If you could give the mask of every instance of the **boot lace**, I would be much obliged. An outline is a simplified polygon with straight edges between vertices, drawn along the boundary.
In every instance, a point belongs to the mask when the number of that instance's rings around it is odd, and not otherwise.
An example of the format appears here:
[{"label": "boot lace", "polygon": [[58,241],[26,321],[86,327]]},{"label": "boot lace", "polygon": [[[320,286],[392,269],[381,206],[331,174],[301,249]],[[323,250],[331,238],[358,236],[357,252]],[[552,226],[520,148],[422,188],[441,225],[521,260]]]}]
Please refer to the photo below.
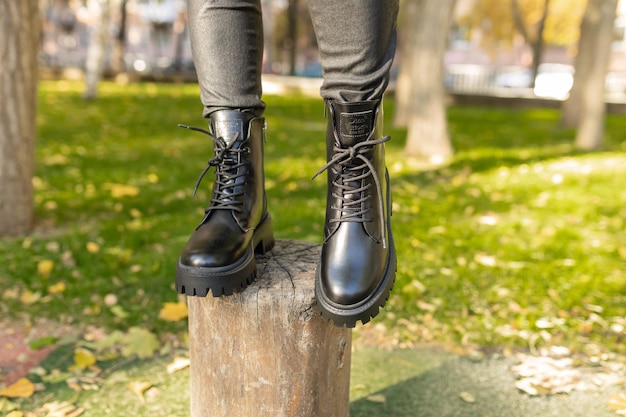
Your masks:
[{"label": "boot lace", "polygon": [[[333,147],[333,157],[313,175],[312,180],[335,164],[340,168],[339,174],[333,182],[334,188],[331,196],[341,201],[341,207],[330,207],[341,212],[338,219],[330,219],[329,223],[352,222],[364,223],[373,221],[366,215],[371,210],[371,206],[363,203],[372,198],[372,193],[365,192],[371,187],[371,183],[362,186],[362,180],[369,176],[373,178],[379,203],[379,219],[383,228],[382,239],[383,247],[386,248],[386,226],[381,182],[375,172],[375,167],[365,154],[375,146],[391,140],[390,135],[378,139],[360,142],[354,146],[346,148]],[[358,195],[358,198],[350,198],[349,195]]]},{"label": "boot lace", "polygon": [[239,213],[244,212],[239,206],[243,204],[242,200],[235,198],[244,194],[242,190],[237,191],[237,178],[247,175],[245,170],[238,170],[247,163],[240,158],[240,154],[249,154],[251,150],[247,147],[239,148],[232,148],[239,136],[239,131],[234,135],[230,143],[208,131],[201,128],[178,124],[179,127],[197,131],[207,135],[212,139],[215,145],[214,150],[216,155],[209,160],[207,165],[201,173],[197,180],[192,194],[195,196],[202,180],[211,167],[215,167],[215,184],[213,190],[213,195],[210,201],[210,205],[205,209],[205,216],[211,210],[219,209],[224,210],[233,210]]}]

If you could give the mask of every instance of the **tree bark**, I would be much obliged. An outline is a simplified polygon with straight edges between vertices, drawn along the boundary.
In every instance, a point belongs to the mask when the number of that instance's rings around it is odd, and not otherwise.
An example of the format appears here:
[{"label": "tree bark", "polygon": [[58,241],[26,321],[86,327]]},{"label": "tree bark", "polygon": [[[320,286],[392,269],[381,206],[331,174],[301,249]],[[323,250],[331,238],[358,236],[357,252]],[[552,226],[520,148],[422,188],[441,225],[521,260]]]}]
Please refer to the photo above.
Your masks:
[{"label": "tree bark", "polygon": [[568,100],[564,102],[561,121],[563,126],[578,128],[575,144],[579,149],[597,149],[603,145],[604,121],[606,110],[604,82],[608,66],[613,35],[613,28],[618,0],[589,0],[581,24],[579,48],[575,63],[574,83]]},{"label": "tree bark", "polygon": [[351,329],[336,326],[326,321],[316,312],[314,284],[315,269],[320,255],[320,245],[294,241],[279,241],[268,255],[258,259],[259,278],[244,291],[228,297],[188,297],[189,323],[191,417],[243,417],[260,416],[283,417],[347,417],[349,413],[349,396],[351,349]]},{"label": "tree bark", "polygon": [[119,25],[112,47],[111,58],[111,70],[113,74],[119,74],[124,71],[124,57],[126,46],[127,18],[127,8],[128,0],[120,0],[119,3],[115,2],[110,7],[116,7],[118,11]]},{"label": "tree bark", "polygon": [[39,12],[37,0],[0,0],[0,96],[3,102],[0,108],[0,236],[18,235],[28,233],[34,225],[32,179],[34,172],[34,156],[36,133],[37,61],[39,35]]},{"label": "tree bark", "polygon": [[581,25],[581,34],[574,78],[574,84],[569,98],[563,105],[562,123],[566,126],[577,126],[576,138],[574,143],[577,148],[589,150],[601,148],[603,144],[604,128],[604,120],[606,112],[606,104],[604,90],[604,80],[608,69],[613,37],[613,29],[617,8],[618,0],[589,0]]},{"label": "tree bark", "polygon": [[109,0],[88,0],[87,5],[92,23],[89,44],[87,51],[86,62],[86,70],[85,75],[86,89],[84,94],[84,98],[89,99],[97,98],[98,86],[103,75],[105,62],[108,37],[108,30],[110,18],[110,9]]},{"label": "tree bark", "polygon": [[533,57],[531,71],[531,87],[534,88],[544,48],[544,33],[546,21],[549,13],[549,8],[550,0],[544,0],[543,8],[541,17],[537,25],[537,29],[535,35],[531,36],[522,17],[519,7],[518,0],[511,0],[513,20],[517,29],[525,40],[531,47]]},{"label": "tree bark", "polygon": [[404,2],[403,21],[406,34],[403,38],[401,56],[402,64],[396,88],[396,110],[394,121],[395,126],[408,126],[406,149],[406,155],[427,159],[432,162],[440,163],[451,157],[453,152],[448,133],[443,77],[444,73],[443,59],[447,44],[448,32],[451,23],[455,0],[416,0]]},{"label": "tree bark", "polygon": [[297,37],[298,11],[299,6],[298,0],[289,0],[287,7],[287,23],[288,27],[287,30],[288,40],[287,38],[288,46],[288,61],[289,67],[288,74],[292,76],[296,74]]}]

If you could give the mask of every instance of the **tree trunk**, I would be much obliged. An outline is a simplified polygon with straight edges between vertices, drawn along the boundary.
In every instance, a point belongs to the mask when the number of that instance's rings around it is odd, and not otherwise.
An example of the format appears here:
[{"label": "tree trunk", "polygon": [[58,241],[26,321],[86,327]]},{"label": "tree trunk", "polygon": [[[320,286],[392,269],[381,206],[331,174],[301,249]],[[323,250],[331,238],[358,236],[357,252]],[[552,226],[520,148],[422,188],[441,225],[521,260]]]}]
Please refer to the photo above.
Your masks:
[{"label": "tree trunk", "polygon": [[32,180],[34,172],[34,158],[36,131],[37,68],[37,57],[39,37],[39,12],[37,0],[0,0],[0,96],[3,102],[0,108],[0,236],[18,235],[27,233],[32,229],[34,221],[33,210],[33,193]]},{"label": "tree trunk", "polygon": [[511,2],[513,19],[516,27],[526,42],[531,47],[533,58],[532,57],[531,78],[531,88],[534,88],[544,47],[544,36],[545,24],[548,16],[550,0],[544,0],[543,8],[541,17],[537,25],[537,29],[535,35],[531,36],[522,17],[519,7],[518,0],[512,0]]},{"label": "tree trunk", "polygon": [[293,76],[296,72],[297,39],[298,8],[298,0],[288,0],[287,10],[288,40],[287,38],[288,46],[288,59],[289,69],[288,74]]},{"label": "tree trunk", "polygon": [[119,27],[114,39],[111,56],[111,70],[113,74],[119,74],[124,71],[124,57],[126,45],[127,19],[127,6],[128,0],[120,0],[119,4],[115,4],[110,7],[117,6],[119,17]]},{"label": "tree trunk", "polygon": [[575,144],[580,149],[595,149],[601,147],[603,142],[604,122],[606,107],[604,91],[604,83],[609,61],[611,44],[613,36],[613,27],[616,14],[617,0],[589,0],[581,24],[579,46],[575,64],[574,83],[568,99],[563,105],[562,122],[564,126],[578,128]]},{"label": "tree trunk", "polygon": [[320,245],[295,241],[278,241],[272,251],[258,261],[259,278],[244,291],[228,297],[188,297],[189,313],[190,389],[190,417],[347,417],[349,413],[349,398],[351,347],[351,329],[325,321],[315,310],[314,273],[320,253]]},{"label": "tree trunk", "polygon": [[396,100],[397,104],[394,122],[396,126],[404,126],[408,128],[406,150],[406,155],[427,159],[432,162],[440,163],[451,157],[453,152],[448,133],[445,104],[445,94],[443,82],[443,59],[447,44],[448,32],[451,23],[455,0],[417,0],[404,2],[403,18],[405,23],[403,29],[408,32],[403,39],[402,64],[396,90]]},{"label": "tree trunk", "polygon": [[262,15],[264,32],[264,53],[263,72],[269,73],[273,72],[274,56],[274,17],[273,0],[262,0],[262,8],[263,12]]},{"label": "tree trunk", "polygon": [[85,99],[93,99],[97,97],[98,85],[104,73],[104,66],[106,58],[106,52],[108,36],[108,31],[110,15],[109,0],[88,0],[87,5],[92,23],[89,44],[86,59],[86,71],[85,75],[86,89],[84,95]]}]

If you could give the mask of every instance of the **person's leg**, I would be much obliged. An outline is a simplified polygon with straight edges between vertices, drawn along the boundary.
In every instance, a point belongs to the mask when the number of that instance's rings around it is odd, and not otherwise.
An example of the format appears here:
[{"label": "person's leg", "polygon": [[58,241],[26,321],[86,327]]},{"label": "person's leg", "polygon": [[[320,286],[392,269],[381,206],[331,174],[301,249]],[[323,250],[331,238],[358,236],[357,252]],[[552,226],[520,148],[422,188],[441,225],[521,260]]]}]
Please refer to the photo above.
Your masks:
[{"label": "person's leg", "polygon": [[261,75],[263,51],[263,26],[260,0],[188,0],[188,18],[193,59],[201,91],[201,99],[204,106],[204,116],[208,117],[212,112],[221,109],[240,109],[261,116],[265,105],[261,100]]},{"label": "person's leg", "polygon": [[391,138],[382,136],[382,96],[388,84],[390,71],[395,49],[395,34],[398,0],[308,0],[319,45],[324,78],[321,93],[328,107],[327,152],[328,163],[319,172],[327,170],[328,184],[325,231],[320,262],[316,276],[316,289],[317,305],[323,317],[332,320],[339,326],[355,327],[357,321],[368,322],[386,302],[395,279],[396,259],[390,223],[391,203],[388,174],[385,165],[384,143]]},{"label": "person's leg", "polygon": [[244,288],[256,278],[255,253],[269,250],[274,242],[270,216],[268,212],[264,184],[263,147],[265,136],[265,122],[262,116],[264,105],[261,100],[262,22],[259,0],[188,0],[188,8],[193,56],[201,91],[201,100],[204,107],[203,115],[209,119],[209,131],[193,128],[202,131],[212,139],[213,156],[198,180],[196,188],[209,167],[215,168],[215,180],[212,187],[212,196],[204,217],[188,241],[177,264],[176,287],[178,292],[194,296],[206,296],[210,291],[213,296],[229,295]]},{"label": "person's leg", "polygon": [[396,48],[396,24],[399,5],[397,0],[309,0],[309,8],[317,37],[324,80],[320,93],[324,99],[347,102],[381,99],[388,84],[390,71]]}]

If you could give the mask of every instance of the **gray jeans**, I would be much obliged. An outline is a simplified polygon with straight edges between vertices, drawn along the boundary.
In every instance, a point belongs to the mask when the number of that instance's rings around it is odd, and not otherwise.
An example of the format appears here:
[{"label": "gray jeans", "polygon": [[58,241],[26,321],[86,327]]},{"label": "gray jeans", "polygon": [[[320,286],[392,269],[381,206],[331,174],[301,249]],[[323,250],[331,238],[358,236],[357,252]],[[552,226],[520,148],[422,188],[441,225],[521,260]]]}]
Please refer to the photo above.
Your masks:
[{"label": "gray jeans", "polygon": [[[263,27],[260,0],[188,0],[189,25],[194,63],[198,77],[205,117],[215,110],[227,108],[244,109],[261,116],[265,106],[262,100],[261,75],[263,55]],[[318,43],[324,80],[321,89],[323,99],[346,101],[361,101],[381,98],[388,84],[390,71],[396,47],[396,22],[398,11],[398,0],[307,0]]]}]

